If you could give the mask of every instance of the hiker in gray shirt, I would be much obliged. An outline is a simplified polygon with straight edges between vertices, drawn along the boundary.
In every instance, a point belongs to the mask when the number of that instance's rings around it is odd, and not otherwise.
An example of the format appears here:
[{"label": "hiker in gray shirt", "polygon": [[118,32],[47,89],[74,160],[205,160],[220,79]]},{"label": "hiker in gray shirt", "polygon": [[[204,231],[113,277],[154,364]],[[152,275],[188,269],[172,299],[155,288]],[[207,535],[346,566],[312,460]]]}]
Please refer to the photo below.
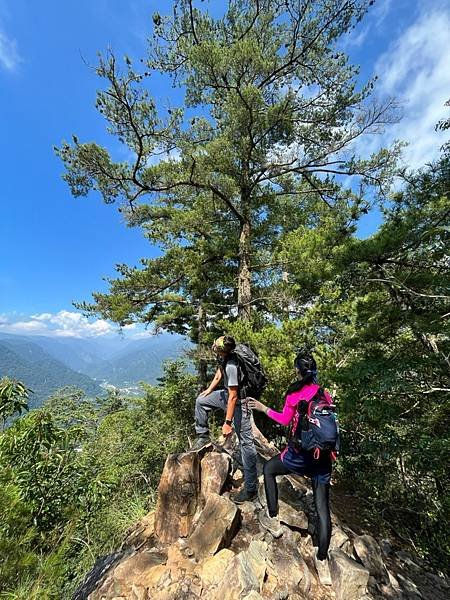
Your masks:
[{"label": "hiker in gray shirt", "polygon": [[[210,442],[208,420],[211,411],[220,409],[225,412],[225,419],[222,429],[222,433],[226,438],[233,432],[233,423],[240,443],[245,483],[245,487],[232,499],[237,503],[254,500],[256,496],[257,488],[256,451],[252,432],[251,413],[245,402],[243,404],[239,396],[239,369],[238,360],[233,354],[236,345],[234,339],[230,336],[226,335],[220,337],[214,342],[213,349],[222,362],[208,388],[201,393],[196,400],[195,413],[195,426],[197,438],[192,449],[198,450]],[[224,389],[215,390],[223,378]]]}]

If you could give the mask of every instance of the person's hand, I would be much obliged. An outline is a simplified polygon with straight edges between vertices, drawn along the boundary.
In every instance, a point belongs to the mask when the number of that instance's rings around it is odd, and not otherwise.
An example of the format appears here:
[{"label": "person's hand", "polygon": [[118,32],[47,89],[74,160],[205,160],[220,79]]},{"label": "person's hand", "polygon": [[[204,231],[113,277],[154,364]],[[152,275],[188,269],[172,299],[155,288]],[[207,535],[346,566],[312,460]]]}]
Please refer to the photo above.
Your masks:
[{"label": "person's hand", "polygon": [[224,437],[228,437],[233,431],[233,430],[232,426],[231,426],[226,423],[224,423],[222,427],[222,434]]},{"label": "person's hand", "polygon": [[211,393],[210,390],[207,389],[200,392],[199,396],[204,397],[210,394]]},{"label": "person's hand", "polygon": [[267,407],[261,402],[251,397],[248,401],[248,408],[256,410],[262,412],[267,413]]}]

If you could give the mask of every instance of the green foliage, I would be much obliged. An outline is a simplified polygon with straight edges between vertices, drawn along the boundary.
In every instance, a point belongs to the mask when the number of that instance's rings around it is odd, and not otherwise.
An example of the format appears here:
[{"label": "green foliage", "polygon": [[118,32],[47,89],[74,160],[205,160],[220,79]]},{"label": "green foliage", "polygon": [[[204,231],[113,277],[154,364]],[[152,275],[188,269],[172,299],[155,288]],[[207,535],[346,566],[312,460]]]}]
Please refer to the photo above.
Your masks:
[{"label": "green foliage", "polygon": [[42,411],[36,411],[21,419],[5,431],[0,441],[0,455],[2,464],[9,465],[14,483],[19,487],[21,496],[30,508],[34,523],[39,533],[46,534],[59,528],[65,521],[74,498],[84,496],[85,482],[83,476],[80,477],[79,462],[76,457],[76,431],[72,429],[64,430],[57,427],[49,414]]},{"label": "green foliage", "polygon": [[0,379],[0,417],[2,420],[2,429],[4,429],[7,418],[16,414],[20,414],[24,411],[28,410],[28,400],[30,391],[23,383],[4,377]]},{"label": "green foliage", "polygon": [[414,175],[408,174],[408,182],[402,191],[395,195],[385,214],[385,221],[377,233],[367,240],[350,240],[335,250],[335,276],[322,290],[327,292],[309,312],[317,326],[327,327],[325,340],[335,348],[335,357],[330,375],[336,384],[337,397],[340,402],[345,445],[343,466],[350,481],[364,494],[376,511],[382,511],[388,522],[423,552],[442,564],[448,559],[448,546],[442,525],[448,518],[449,479],[446,464],[449,449],[450,339],[448,327],[448,314],[450,281],[448,263],[450,200],[448,192],[448,159],[444,159]]},{"label": "green foliage", "polygon": [[68,598],[99,555],[112,552],[119,545],[125,530],[150,509],[167,453],[183,450],[191,428],[193,407],[197,389],[197,378],[186,372],[184,363],[167,363],[162,386],[144,386],[143,397],[130,399],[112,391],[107,398],[91,400],[80,390],[65,387],[49,398],[41,410],[36,410],[18,420],[0,435],[0,549],[3,558],[0,562],[0,597],[23,598]]},{"label": "green foliage", "polygon": [[[436,130],[442,131],[446,131],[450,129],[450,117],[443,119],[436,125]],[[442,150],[445,155],[449,156],[450,154],[450,141],[448,141],[442,146]],[[446,106],[450,106],[450,100],[446,101]]]},{"label": "green foliage", "polygon": [[[224,330],[257,349],[270,378],[265,400],[278,408],[293,374],[291,364],[298,346],[313,348],[319,366],[321,383],[328,387],[338,402],[344,435],[344,450],[338,471],[366,498],[372,510],[443,569],[449,550],[443,523],[448,522],[449,378],[449,164],[447,144],[442,160],[418,173],[403,172],[403,188],[386,202],[386,188],[394,173],[400,144],[367,157],[349,156],[354,141],[392,121],[394,104],[369,103],[373,82],[359,88],[357,70],[337,48],[341,36],[362,18],[371,1],[318,0],[314,2],[228,0],[223,15],[216,18],[196,8],[190,0],[174,0],[171,16],[154,14],[154,34],[142,73],[127,57],[122,67],[111,52],[100,58],[97,74],[106,83],[96,102],[112,134],[127,147],[131,162],[116,162],[107,150],[94,143],[66,142],[57,151],[67,168],[64,177],[76,197],[96,189],[107,203],[118,203],[129,226],[139,227],[161,254],[134,267],[120,265],[107,293],[94,293],[94,303],[79,305],[87,314],[98,314],[123,325],[137,321],[187,335],[199,346],[196,357],[202,381],[207,375],[209,341]],[[5,497],[10,498],[11,515],[6,508],[2,545],[13,547],[15,536],[26,541],[6,565],[7,585],[30,590],[29,579],[37,573],[49,598],[57,587],[67,596],[98,553],[112,548],[126,522],[143,511],[143,497],[155,488],[166,454],[182,449],[191,430],[197,379],[178,364],[170,364],[160,386],[143,385],[143,397],[132,401],[116,397],[92,404],[70,391],[53,397],[44,411],[26,417],[1,436],[0,451],[4,464]],[[146,89],[152,73],[169,77],[184,90],[184,105],[168,109],[158,105]],[[361,241],[355,234],[359,217],[368,211],[377,200],[385,220],[376,235]],[[47,549],[57,535],[62,540],[54,555]],[[11,583],[17,565],[23,565],[24,575]],[[266,428],[268,434],[280,440],[280,429]],[[132,497],[137,511],[126,512]],[[18,532],[10,530],[17,512]],[[448,119],[437,125],[447,131]],[[37,560],[43,552],[48,563]]]},{"label": "green foliage", "polygon": [[2,466],[0,470],[0,554],[1,558],[0,563],[0,591],[6,587],[14,584],[18,573],[26,573],[34,570],[39,561],[39,555],[30,548],[37,535],[32,523],[31,508],[27,502],[21,498],[20,488],[14,484],[8,471]]}]

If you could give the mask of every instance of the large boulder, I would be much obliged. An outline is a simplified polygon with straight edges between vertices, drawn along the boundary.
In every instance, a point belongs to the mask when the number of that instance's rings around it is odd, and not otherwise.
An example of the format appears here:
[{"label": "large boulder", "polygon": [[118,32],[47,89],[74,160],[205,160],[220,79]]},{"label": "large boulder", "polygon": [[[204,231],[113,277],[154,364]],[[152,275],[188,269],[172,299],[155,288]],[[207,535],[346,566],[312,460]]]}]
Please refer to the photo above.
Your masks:
[{"label": "large boulder", "polygon": [[351,555],[352,553],[352,545],[350,540],[347,534],[337,525],[333,525],[331,538],[330,543],[330,549],[339,549],[343,550],[346,554]]},{"label": "large boulder", "polygon": [[155,531],[161,543],[172,543],[180,537],[187,537],[191,532],[194,517],[200,502],[200,459],[198,451],[174,455],[168,455],[158,488],[158,497],[155,515]]},{"label": "large boulder", "polygon": [[333,550],[330,554],[330,572],[336,597],[336,600],[360,600],[366,596],[367,586],[369,579],[369,571],[357,562],[351,558],[341,550]]},{"label": "large boulder", "polygon": [[266,566],[268,546],[264,541],[252,541],[247,550],[240,553],[233,558],[229,564],[225,572],[221,582],[214,592],[209,597],[213,600],[240,600],[254,591],[260,593],[262,589],[266,571]]},{"label": "large boulder", "polygon": [[214,554],[219,550],[229,545],[239,526],[240,520],[240,512],[237,506],[233,502],[226,498],[217,494],[210,493],[194,530],[187,540],[187,545],[193,552],[198,561]]},{"label": "large boulder", "polygon": [[308,519],[304,511],[295,509],[287,503],[280,500],[279,503],[279,517],[281,522],[291,527],[304,530],[308,530]]},{"label": "large boulder", "polygon": [[146,589],[156,584],[166,570],[165,563],[167,558],[166,554],[155,550],[145,550],[130,555],[109,572],[99,587],[89,595],[89,600],[111,600],[116,597],[132,598],[132,592],[133,586],[137,589]]},{"label": "large boulder", "polygon": [[220,494],[226,481],[231,468],[231,458],[227,453],[210,452],[205,455],[201,461],[201,492],[204,499],[207,499],[209,494]]},{"label": "large boulder", "polygon": [[[307,531],[316,517],[312,491],[302,478],[290,476],[280,477],[280,517],[283,522],[283,537],[276,539],[262,527],[258,520],[258,503],[245,503],[239,508],[229,500],[229,491],[222,491],[229,472],[229,458],[214,451],[212,444],[200,451],[169,456],[160,482],[158,503],[155,513],[150,513],[128,531],[120,552],[98,560],[93,569],[75,593],[73,600],[303,600],[362,600],[388,598],[392,600],[420,600],[431,596],[436,600],[448,600],[448,581],[432,574],[420,560],[405,552],[385,552],[389,573],[385,569],[380,548],[371,536],[358,536],[334,515],[331,548],[330,569],[333,586],[324,586],[316,576],[314,543]],[[272,453],[270,447],[263,456],[268,459]],[[265,441],[258,437],[260,447]]]},{"label": "large boulder", "polygon": [[354,551],[364,566],[375,579],[381,583],[385,584],[389,584],[389,575],[383,561],[380,547],[374,538],[369,535],[362,535],[360,536],[356,536],[353,542],[354,546]]},{"label": "large boulder", "polygon": [[280,539],[274,539],[269,549],[268,554],[272,584],[272,589],[265,585],[264,590],[273,595],[285,593],[289,595],[296,592],[300,592],[304,595],[307,595],[311,586],[311,576],[308,568],[303,558],[298,549],[297,536],[290,531],[286,531]]},{"label": "large boulder", "polygon": [[196,567],[195,571],[201,579],[205,587],[211,588],[222,581],[223,575],[232,559],[233,559],[235,555],[231,550],[224,548],[215,555],[204,560]]}]

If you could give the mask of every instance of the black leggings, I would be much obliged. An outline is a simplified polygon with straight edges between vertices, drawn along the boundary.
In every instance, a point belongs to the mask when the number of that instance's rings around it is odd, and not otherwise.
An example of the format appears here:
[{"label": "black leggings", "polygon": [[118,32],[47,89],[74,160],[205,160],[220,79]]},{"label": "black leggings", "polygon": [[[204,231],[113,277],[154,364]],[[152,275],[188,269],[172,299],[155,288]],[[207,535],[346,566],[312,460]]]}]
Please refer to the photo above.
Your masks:
[{"label": "black leggings", "polygon": [[[317,557],[320,561],[326,559],[330,542],[331,534],[331,520],[329,504],[329,496],[330,484],[318,483],[316,479],[312,477],[312,485],[315,505],[318,517],[318,550]],[[285,475],[293,473],[282,462],[279,454],[268,461],[264,466],[264,481],[268,510],[270,517],[275,517],[278,513],[278,489],[276,479],[277,475]]]}]

